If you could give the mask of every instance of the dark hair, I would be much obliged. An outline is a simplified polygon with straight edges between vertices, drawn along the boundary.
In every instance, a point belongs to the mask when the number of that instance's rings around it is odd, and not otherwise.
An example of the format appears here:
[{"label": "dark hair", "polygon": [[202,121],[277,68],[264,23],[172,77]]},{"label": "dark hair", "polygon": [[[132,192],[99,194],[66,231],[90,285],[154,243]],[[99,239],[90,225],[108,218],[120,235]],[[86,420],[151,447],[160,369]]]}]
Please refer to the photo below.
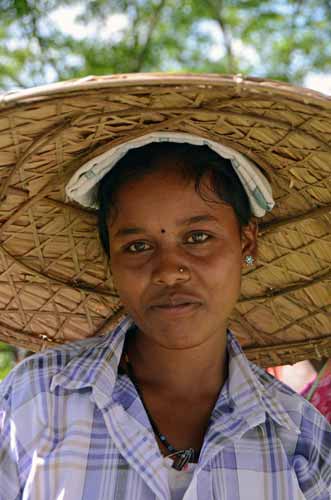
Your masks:
[{"label": "dark hair", "polygon": [[121,187],[130,181],[137,180],[158,169],[157,164],[158,159],[169,154],[179,160],[175,168],[179,170],[184,179],[195,181],[195,190],[203,199],[200,188],[201,181],[205,174],[211,173],[211,187],[221,200],[232,206],[237,217],[240,227],[248,224],[252,215],[248,197],[238,176],[232,166],[231,161],[221,157],[207,146],[197,146],[189,144],[168,143],[151,143],[142,147],[130,150],[108,173],[101,181],[98,188],[97,199],[99,207],[98,214],[98,227],[100,239],[106,255],[110,256],[107,221],[117,214],[117,195]]}]

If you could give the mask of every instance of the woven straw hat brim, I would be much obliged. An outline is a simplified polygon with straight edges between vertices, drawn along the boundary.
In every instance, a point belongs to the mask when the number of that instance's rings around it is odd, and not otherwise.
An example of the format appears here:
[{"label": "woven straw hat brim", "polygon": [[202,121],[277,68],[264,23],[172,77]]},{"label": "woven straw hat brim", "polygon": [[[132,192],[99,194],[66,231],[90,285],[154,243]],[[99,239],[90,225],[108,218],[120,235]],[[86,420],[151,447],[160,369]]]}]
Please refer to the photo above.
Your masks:
[{"label": "woven straw hat brim", "polygon": [[153,131],[181,131],[209,138],[242,152],[264,169],[271,180],[276,206],[272,212],[259,221],[259,252],[256,267],[244,271],[241,297],[231,318],[230,326],[241,343],[249,359],[263,366],[296,362],[302,359],[331,355],[331,234],[331,99],[321,94],[278,82],[218,75],[158,74],[149,73],[86,78],[2,95],[0,99],[0,313],[0,340],[35,350],[90,336],[104,334],[120,319],[123,312],[114,289],[107,261],[97,237],[95,213],[66,201],[65,186],[72,175],[82,164],[113,146]]}]

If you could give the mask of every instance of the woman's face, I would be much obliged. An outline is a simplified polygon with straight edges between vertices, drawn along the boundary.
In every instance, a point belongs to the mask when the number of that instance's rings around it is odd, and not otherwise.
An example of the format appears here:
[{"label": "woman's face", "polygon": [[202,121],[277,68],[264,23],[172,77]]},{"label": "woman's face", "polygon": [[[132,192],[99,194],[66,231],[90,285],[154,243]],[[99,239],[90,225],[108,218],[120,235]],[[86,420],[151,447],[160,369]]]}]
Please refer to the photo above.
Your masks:
[{"label": "woman's face", "polygon": [[[119,190],[117,201],[118,215],[109,225],[111,266],[115,285],[125,308],[138,326],[152,341],[169,348],[185,348],[198,345],[213,335],[219,335],[225,332],[228,319],[240,294],[241,270],[245,254],[255,255],[256,245],[256,228],[253,223],[244,228],[241,239],[239,225],[232,207],[221,202],[210,189],[209,178],[204,179],[202,192],[209,202],[203,200],[195,190],[193,181],[185,181],[173,167],[174,160],[169,157],[159,160],[157,170],[141,179],[129,182]],[[191,305],[177,307],[170,307],[184,302]],[[178,271],[181,266],[185,272]]]}]

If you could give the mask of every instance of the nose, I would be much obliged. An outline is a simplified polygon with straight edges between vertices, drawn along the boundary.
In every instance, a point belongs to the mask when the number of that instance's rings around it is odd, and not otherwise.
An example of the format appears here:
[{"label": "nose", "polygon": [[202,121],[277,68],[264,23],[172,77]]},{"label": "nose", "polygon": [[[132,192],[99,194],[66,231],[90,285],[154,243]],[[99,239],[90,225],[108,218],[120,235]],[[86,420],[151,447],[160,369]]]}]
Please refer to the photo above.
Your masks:
[{"label": "nose", "polygon": [[190,271],[187,265],[183,261],[178,258],[170,258],[165,255],[155,266],[152,275],[152,280],[153,284],[159,285],[163,285],[172,286],[177,283],[182,283],[190,280]]}]

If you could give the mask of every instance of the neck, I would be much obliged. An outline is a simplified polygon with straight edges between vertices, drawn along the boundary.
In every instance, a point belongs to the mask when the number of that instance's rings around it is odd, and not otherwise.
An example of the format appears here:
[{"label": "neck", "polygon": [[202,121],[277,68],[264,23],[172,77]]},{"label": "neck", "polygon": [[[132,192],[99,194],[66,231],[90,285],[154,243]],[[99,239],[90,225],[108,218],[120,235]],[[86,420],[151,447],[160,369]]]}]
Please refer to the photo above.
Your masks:
[{"label": "neck", "polygon": [[221,389],[227,377],[226,328],[221,334],[213,335],[198,346],[178,349],[170,349],[153,342],[141,330],[128,339],[126,349],[135,377],[140,388],[146,389],[156,394],[162,393],[162,397],[174,400],[179,398],[183,401],[195,401],[201,398],[215,400]]}]

